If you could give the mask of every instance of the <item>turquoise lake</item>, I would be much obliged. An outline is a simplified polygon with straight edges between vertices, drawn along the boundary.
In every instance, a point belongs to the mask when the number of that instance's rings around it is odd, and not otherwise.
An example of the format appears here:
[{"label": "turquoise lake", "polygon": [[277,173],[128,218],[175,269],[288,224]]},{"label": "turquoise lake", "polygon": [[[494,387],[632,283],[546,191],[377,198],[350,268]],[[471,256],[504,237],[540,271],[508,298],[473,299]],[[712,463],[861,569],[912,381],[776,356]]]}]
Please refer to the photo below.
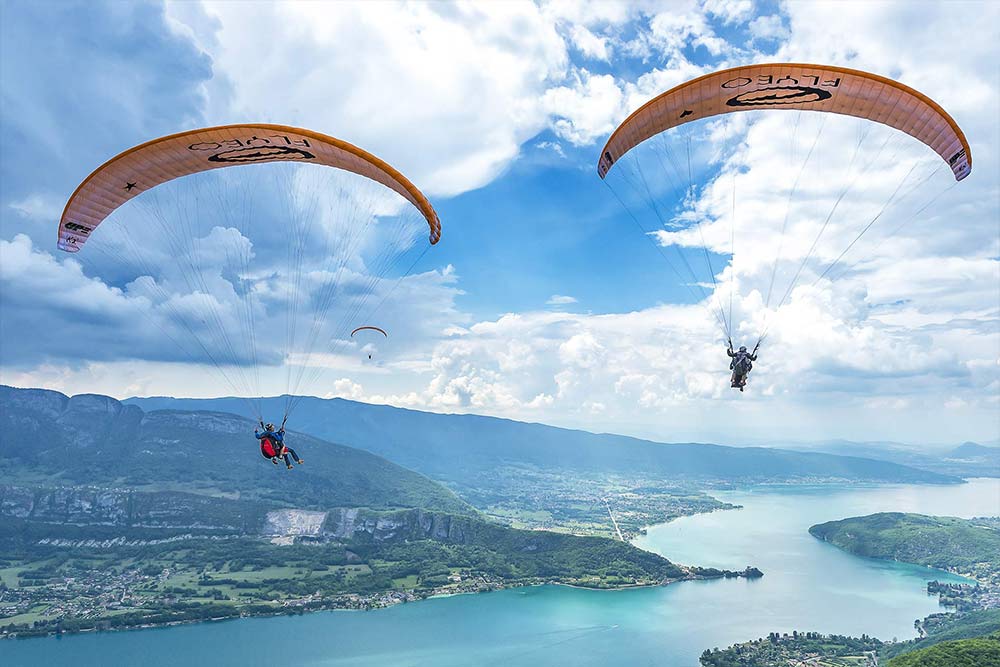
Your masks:
[{"label": "turquoise lake", "polygon": [[745,509],[696,516],[653,527],[635,543],[681,563],[737,569],[753,564],[765,572],[763,579],[685,582],[664,587],[608,592],[546,586],[428,600],[370,612],[322,612],[300,616],[250,619],[156,629],[0,642],[0,666],[69,666],[78,667],[196,665],[226,666],[271,665],[312,667],[350,665],[434,666],[641,665],[696,667],[702,650],[762,636],[771,631],[807,630],[858,635],[865,632],[883,639],[914,637],[913,621],[940,609],[935,599],[924,593],[928,579],[956,579],[929,569],[853,557],[811,537],[806,530],[814,523],[883,511],[902,511],[965,517],[1000,514],[1000,479],[978,479],[961,486],[771,487],[712,494]]}]

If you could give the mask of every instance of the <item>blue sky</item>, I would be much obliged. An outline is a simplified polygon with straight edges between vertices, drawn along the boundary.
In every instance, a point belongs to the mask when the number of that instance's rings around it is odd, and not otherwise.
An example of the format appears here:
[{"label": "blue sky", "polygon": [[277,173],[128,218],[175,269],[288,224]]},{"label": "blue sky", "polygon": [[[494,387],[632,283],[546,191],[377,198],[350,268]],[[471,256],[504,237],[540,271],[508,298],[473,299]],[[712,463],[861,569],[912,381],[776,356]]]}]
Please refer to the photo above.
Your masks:
[{"label": "blue sky", "polygon": [[[147,306],[124,265],[78,264],[53,248],[58,215],[75,186],[98,164],[133,145],[174,131],[241,121],[273,122],[312,128],[362,146],[396,166],[433,200],[445,232],[386,305],[394,334],[367,363],[360,349],[346,345],[314,362],[325,366],[306,392],[441,411],[474,412],[672,440],[869,439],[936,441],[1000,439],[1000,285],[996,148],[998,8],[991,3],[781,3],[721,0],[715,2],[551,3],[4,3],[0,21],[1,153],[0,379],[5,383],[116,395],[222,395],[233,391],[207,363],[170,351],[168,314],[134,315]],[[885,234],[917,209],[921,192],[943,192],[949,180],[932,179],[866,237],[856,256],[867,261],[840,281],[804,285],[779,309],[762,308],[762,282],[776,237],[764,189],[790,180],[788,166],[768,162],[770,137],[788,138],[790,119],[768,117],[753,126],[737,123],[698,136],[700,178],[689,211],[703,216],[721,288],[703,304],[660,255],[699,262],[701,247],[683,234],[660,236],[658,251],[596,176],[597,152],[615,126],[644,101],[688,79],[722,67],[777,60],[839,64],[893,76],[931,96],[952,113],[972,141],[975,172],[891,236]],[[875,131],[862,150],[875,161],[882,136],[892,141],[863,196],[844,205],[824,250],[836,254],[893,189],[895,169],[929,164],[926,148]],[[752,342],[765,320],[773,323],[749,393],[737,397],[727,386],[727,364],[709,308],[734,285],[739,336]],[[797,216],[807,220],[847,184],[855,124],[818,125],[807,117],[793,154],[822,132],[826,167],[798,202]],[[739,167],[739,251],[729,258],[726,168]],[[265,371],[265,393],[281,393],[280,366]],[[813,237],[793,230],[790,247]],[[257,238],[256,253],[278,252]]]}]

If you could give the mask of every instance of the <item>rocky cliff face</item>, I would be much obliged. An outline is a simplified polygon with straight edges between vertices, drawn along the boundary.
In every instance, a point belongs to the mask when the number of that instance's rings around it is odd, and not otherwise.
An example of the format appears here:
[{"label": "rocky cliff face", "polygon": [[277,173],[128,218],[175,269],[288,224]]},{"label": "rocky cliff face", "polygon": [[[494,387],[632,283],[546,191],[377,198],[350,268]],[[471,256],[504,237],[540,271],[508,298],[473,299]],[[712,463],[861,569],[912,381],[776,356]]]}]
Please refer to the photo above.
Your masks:
[{"label": "rocky cliff face", "polygon": [[[0,419],[13,428],[9,432],[0,431],[3,444],[17,445],[5,441],[18,433],[31,440],[33,445],[45,449],[57,445],[71,445],[79,447],[91,447],[104,443],[140,439],[143,432],[189,429],[208,434],[246,435],[248,431],[248,420],[224,413],[166,411],[147,413],[137,406],[124,404],[110,397],[91,394],[85,394],[68,397],[60,393],[46,390],[22,389],[0,386]],[[40,439],[36,436],[40,433],[44,436]]]},{"label": "rocky cliff face", "polygon": [[134,420],[142,417],[143,411],[133,406],[127,406],[110,397],[91,394],[83,394],[70,397],[67,401],[64,411],[59,417],[59,422],[68,427],[72,427],[78,424],[82,425],[86,422],[100,421],[111,422],[123,416],[130,417]]},{"label": "rocky cliff face", "polygon": [[454,543],[466,543],[471,523],[475,520],[469,517],[416,510],[410,510],[387,513],[376,513],[356,508],[342,508],[329,512],[324,527],[324,534],[334,538],[346,541],[365,541],[382,542],[429,539]]},{"label": "rocky cliff face", "polygon": [[168,529],[169,534],[182,530],[222,531],[263,536],[307,537],[348,542],[367,542],[382,543],[427,539],[453,543],[467,543],[471,535],[472,518],[419,510],[380,512],[356,508],[336,508],[326,511],[285,508],[266,511],[259,509],[259,504],[176,492],[141,492],[127,489],[69,488],[42,489],[0,485],[0,520],[10,518],[48,524],[54,536],[60,534],[58,526],[108,526],[121,528]]},{"label": "rocky cliff face", "polygon": [[194,530],[222,530],[238,532],[257,532],[263,524],[261,511],[252,503],[177,492],[143,492],[125,489],[109,489],[69,487],[43,489],[12,486],[0,486],[0,520],[6,517],[54,525],[138,527]]},{"label": "rocky cliff face", "polygon": [[56,523],[97,524],[119,525],[128,523],[130,513],[129,508],[130,493],[122,491],[90,489],[86,490],[63,488],[44,490],[4,486],[0,490],[0,516],[4,516]]},{"label": "rocky cliff face", "polygon": [[268,511],[263,530],[265,534],[287,536],[318,536],[327,517],[327,512],[290,509]]}]

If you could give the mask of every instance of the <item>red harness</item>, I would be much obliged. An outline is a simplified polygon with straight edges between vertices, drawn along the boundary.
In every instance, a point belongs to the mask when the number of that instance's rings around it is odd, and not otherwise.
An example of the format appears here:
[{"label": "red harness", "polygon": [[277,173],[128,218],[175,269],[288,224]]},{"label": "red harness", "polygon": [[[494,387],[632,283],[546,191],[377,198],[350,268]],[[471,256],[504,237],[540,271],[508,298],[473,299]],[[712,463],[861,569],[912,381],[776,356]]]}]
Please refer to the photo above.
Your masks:
[{"label": "red harness", "polygon": [[260,444],[261,452],[264,457],[269,459],[278,456],[278,453],[273,442],[272,442],[270,438],[262,438]]}]

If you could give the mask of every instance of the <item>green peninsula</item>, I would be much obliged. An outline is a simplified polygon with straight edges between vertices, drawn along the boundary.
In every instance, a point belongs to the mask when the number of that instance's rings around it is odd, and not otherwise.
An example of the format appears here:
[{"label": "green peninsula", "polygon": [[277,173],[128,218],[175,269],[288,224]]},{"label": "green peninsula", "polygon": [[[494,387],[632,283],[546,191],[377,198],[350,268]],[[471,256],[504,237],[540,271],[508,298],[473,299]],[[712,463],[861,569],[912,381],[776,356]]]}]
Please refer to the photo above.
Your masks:
[{"label": "green peninsula", "polygon": [[859,556],[892,560],[937,568],[972,578],[984,583],[1000,585],[1000,531],[992,519],[963,519],[951,517],[934,517],[916,514],[892,513],[880,513],[814,525],[808,530],[813,536]]}]

